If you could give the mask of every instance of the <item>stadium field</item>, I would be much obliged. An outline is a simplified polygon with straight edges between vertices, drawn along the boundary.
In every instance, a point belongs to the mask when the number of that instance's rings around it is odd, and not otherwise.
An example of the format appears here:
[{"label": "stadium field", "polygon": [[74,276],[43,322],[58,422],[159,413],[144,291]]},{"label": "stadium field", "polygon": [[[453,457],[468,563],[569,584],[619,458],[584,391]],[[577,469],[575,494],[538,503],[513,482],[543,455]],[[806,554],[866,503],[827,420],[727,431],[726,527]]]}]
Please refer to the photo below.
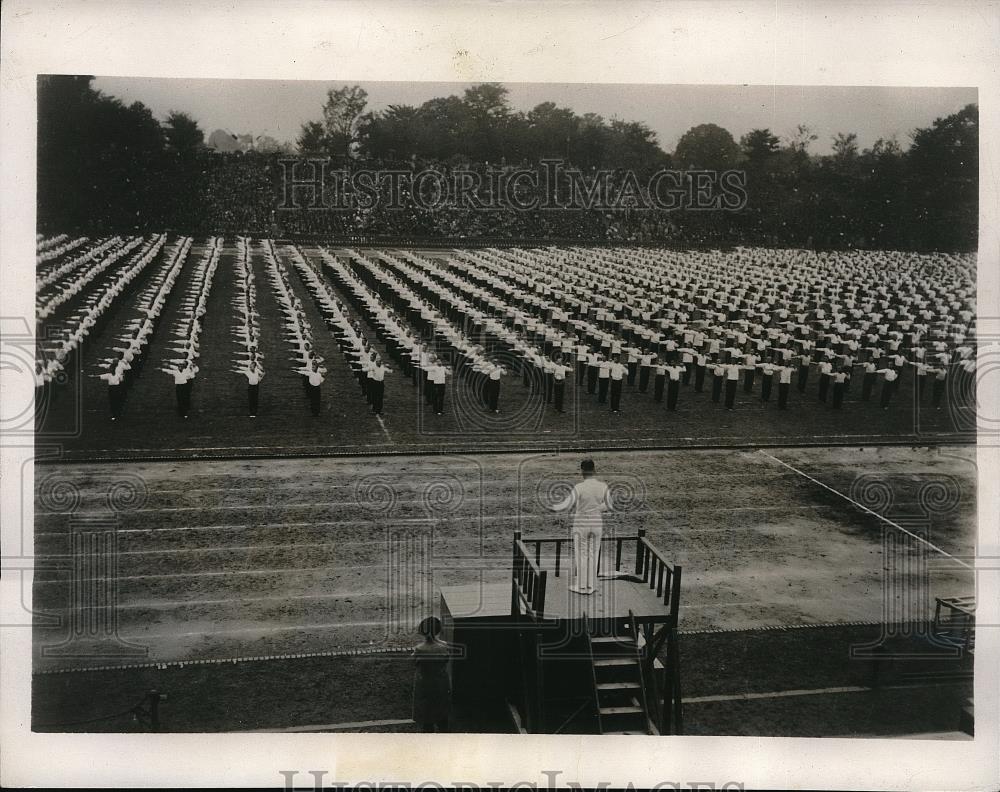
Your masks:
[{"label": "stadium field", "polygon": [[[542,456],[414,457],[172,463],[45,465],[38,467],[35,550],[40,559],[55,560],[67,552],[73,525],[93,516],[111,516],[117,521],[120,633],[149,646],[150,661],[176,661],[341,647],[386,646],[409,641],[411,625],[387,610],[388,563],[396,532],[429,535],[433,558],[421,559],[416,571],[432,577],[434,588],[459,580],[504,580],[511,533],[552,534],[566,530],[559,517],[543,510],[547,491],[573,479],[574,457]],[[611,529],[626,535],[641,527],[684,568],[683,627],[711,629],[881,619],[882,526],[848,499],[866,505],[863,489],[869,481],[886,482],[896,495],[885,516],[905,515],[904,526],[921,510],[916,489],[923,482],[949,483],[960,495],[949,510],[936,515],[929,541],[954,557],[971,553],[974,530],[974,456],[969,448],[856,448],[605,453],[598,459],[622,506]],[[937,596],[954,596],[964,583],[962,567],[928,549]],[[60,610],[59,574],[39,572],[35,607]],[[136,493],[133,499],[108,512],[117,490]],[[79,498],[66,513],[68,485],[79,488]],[[40,657],[41,669],[54,662]]]},{"label": "stadium field", "polygon": [[[44,463],[36,469],[34,609],[41,616],[59,616],[55,628],[38,619],[34,639],[36,686],[65,685],[89,668],[138,666],[127,673],[155,674],[155,668],[242,662],[303,663],[302,655],[355,652],[373,656],[413,645],[415,622],[429,611],[442,584],[508,581],[512,531],[533,535],[567,532],[566,525],[543,506],[576,471],[576,455],[490,455],[113,463]],[[925,622],[932,614],[934,598],[972,593],[972,572],[966,567],[975,536],[975,456],[972,448],[939,446],[744,450],[608,451],[595,457],[619,504],[609,530],[626,535],[640,528],[684,569],[680,629],[691,634],[750,631],[763,642],[790,629],[856,629],[867,635],[887,621]],[[67,585],[58,564],[67,560],[74,536],[115,525],[117,639],[108,632],[99,641],[72,632],[93,608]],[[401,682],[382,691],[399,712],[406,685]],[[732,685],[739,686],[739,656],[723,658]],[[781,684],[796,689],[810,685],[783,671]]]}]

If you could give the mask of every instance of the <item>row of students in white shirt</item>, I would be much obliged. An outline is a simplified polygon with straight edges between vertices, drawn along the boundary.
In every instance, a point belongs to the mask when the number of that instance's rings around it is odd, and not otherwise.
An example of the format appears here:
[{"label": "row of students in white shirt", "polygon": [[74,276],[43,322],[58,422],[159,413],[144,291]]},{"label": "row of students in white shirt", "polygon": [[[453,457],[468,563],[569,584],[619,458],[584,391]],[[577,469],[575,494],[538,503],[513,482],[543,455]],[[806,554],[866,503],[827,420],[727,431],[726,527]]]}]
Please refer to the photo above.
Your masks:
[{"label": "row of students in white shirt", "polygon": [[[614,292],[617,283],[629,277],[626,266],[623,271],[622,262],[618,262],[618,271],[613,273],[609,273],[605,276],[603,282],[595,282],[590,284],[591,287],[606,292]],[[572,281],[572,276],[567,276],[566,272],[567,266],[565,262],[560,262],[558,265],[556,275],[561,281]],[[544,273],[546,265],[544,260],[535,260],[530,271],[533,277],[538,277],[539,270]],[[963,299],[967,299],[972,293],[971,289],[965,288],[957,289],[957,294]],[[966,321],[972,316],[971,306],[967,306],[959,312]],[[619,314],[622,314],[626,305],[617,299],[613,303]],[[915,317],[901,313],[899,319],[904,326],[910,321]],[[778,302],[778,295],[771,289],[771,294],[768,299],[772,305]],[[612,304],[612,298],[606,295],[597,294],[597,299]],[[503,259],[497,255],[497,266],[504,267]],[[650,302],[643,300],[647,309],[644,315],[649,315]],[[509,255],[514,255],[517,251],[504,250],[502,254]],[[951,304],[953,307],[962,305],[961,301],[953,300]],[[894,313],[894,309],[888,307],[887,312],[890,316]],[[599,252],[588,251],[588,255],[600,255]],[[633,307],[631,313],[636,314],[641,313]],[[888,293],[882,288],[883,296],[888,297]],[[762,303],[762,307],[766,308],[769,307],[767,303]],[[860,314],[861,310],[856,310],[855,313]],[[632,255],[635,253],[631,251],[627,254]],[[887,305],[887,300],[881,301]],[[818,313],[822,314],[824,313],[821,309]],[[778,313],[784,310],[779,308]],[[704,301],[708,298],[703,296]],[[789,312],[784,311],[785,315]],[[801,307],[805,307],[804,303]],[[804,314],[801,318],[805,318]],[[866,305],[865,308],[870,307]]]},{"label": "row of students in white shirt", "polygon": [[175,354],[161,370],[171,375],[174,382],[178,414],[186,418],[190,413],[194,381],[199,370],[197,363],[200,357],[200,346],[202,321],[207,309],[207,302],[221,254],[222,240],[217,237],[209,240],[203,253],[196,263],[188,290],[181,301],[177,327],[174,328],[174,343],[168,348]]},{"label": "row of students in white shirt", "polygon": [[42,291],[60,278],[100,256],[106,251],[122,242],[121,237],[117,236],[99,239],[89,248],[62,262],[56,262],[53,266],[39,268],[36,272],[36,298],[41,295]]},{"label": "row of students in white shirt", "polygon": [[[135,300],[136,316],[123,324],[123,333],[115,338],[109,351],[112,355],[97,362],[102,373],[94,375],[107,382],[110,414],[112,420],[116,420],[122,413],[128,389],[143,367],[152,335],[160,321],[166,300],[178,276],[191,243],[190,238],[180,238],[167,250],[164,262],[152,275]],[[146,265],[139,266],[144,258],[147,262],[154,258],[166,242],[166,235],[159,237],[136,264],[133,277]]]},{"label": "row of students in white shirt", "polygon": [[[620,411],[621,383],[626,377],[631,385],[634,381],[637,369],[641,368],[640,380],[644,381],[641,390],[645,390],[653,357],[650,353],[642,354],[638,348],[627,348],[627,366],[617,360],[621,350],[621,343],[591,327],[590,339],[596,342],[601,335],[608,355],[601,361],[595,352],[584,353],[586,346],[578,344],[577,354],[588,354],[590,366],[588,381],[588,392],[598,392],[598,403],[605,403],[610,392],[613,411]],[[685,366],[671,367],[659,366],[658,377],[665,377],[669,367],[671,383],[679,381],[682,373],[686,385],[694,363],[698,390],[702,388],[708,358],[691,347],[678,347],[669,341],[668,349],[675,359],[678,354]],[[787,387],[790,383],[791,367],[776,367],[768,363],[759,364],[755,356],[749,355],[743,367],[747,372],[745,391],[752,388],[754,370],[759,365],[763,370],[765,391],[769,398],[771,378],[775,372],[779,373],[780,408],[787,405]],[[686,333],[686,340],[701,346],[707,338],[706,334],[695,331]],[[730,365],[728,369],[723,368],[718,372],[734,380],[738,378],[739,367]],[[829,378],[836,383],[844,383],[847,379],[847,373],[839,371]],[[828,380],[825,373],[821,381],[821,399],[825,401]],[[724,354],[735,359],[740,358],[740,349],[727,348]],[[676,392],[671,384],[668,402],[676,405]],[[840,392],[835,385],[834,407],[840,407]],[[461,279],[452,274],[446,278],[454,285],[461,285]],[[727,406],[732,407],[733,394],[727,394]],[[582,381],[584,371],[581,365],[578,375]],[[475,272],[475,265],[467,262],[469,269]],[[889,381],[895,380],[895,373],[889,373]],[[663,379],[655,390],[661,392]],[[885,389],[887,393],[891,393],[891,386]],[[527,329],[532,330],[533,321]],[[578,326],[587,326],[582,322]]]},{"label": "row of students in white shirt", "polygon": [[248,404],[248,411],[251,418],[256,418],[259,407],[260,384],[264,374],[264,356],[260,348],[260,329],[257,305],[256,280],[253,269],[251,244],[248,238],[238,237],[236,243],[237,254],[235,263],[236,277],[236,292],[233,302],[235,318],[233,334],[242,349],[237,355],[233,372],[245,377],[247,382]]},{"label": "row of students in white shirt", "polygon": [[264,240],[263,253],[272,288],[280,309],[284,316],[282,323],[283,334],[294,355],[293,365],[298,364],[293,370],[301,375],[303,386],[307,394],[312,414],[317,417],[321,411],[321,387],[328,369],[323,365],[324,359],[314,349],[312,331],[303,306],[294,291],[283,266],[279,261],[272,240]]},{"label": "row of students in white shirt", "polygon": [[51,316],[64,304],[83,292],[99,277],[145,242],[142,236],[134,236],[112,248],[100,257],[92,266],[75,269],[52,283],[42,293],[36,294],[36,315],[39,320],[44,320]]},{"label": "row of students in white shirt", "polygon": [[[327,284],[321,269],[306,258],[296,246],[290,249],[291,259],[305,285],[312,295],[329,329],[337,341],[342,353],[348,362],[364,396],[378,417],[383,413],[385,385],[385,375],[391,371],[381,360],[359,321],[352,321],[349,308],[337,296]],[[338,272],[338,262],[326,251],[321,251],[321,257],[334,277]],[[365,295],[349,291],[348,295],[359,299]],[[347,280],[340,280],[339,284],[349,289],[351,285]],[[364,311],[365,303],[361,301],[355,304]]]},{"label": "row of students in white shirt", "polygon": [[127,292],[132,283],[159,252],[166,240],[165,235],[158,235],[149,239],[137,253],[128,259],[119,270],[111,272],[105,280],[95,280],[81,295],[81,304],[71,312],[67,318],[56,325],[47,327],[40,342],[42,351],[36,362],[36,371],[39,375],[38,386],[44,388],[50,386],[57,378],[70,376],[65,367],[71,356],[75,354],[82,362],[86,357],[88,340],[100,333],[107,318],[109,309]]},{"label": "row of students in white shirt", "polygon": [[[767,346],[766,342],[761,341],[761,346],[760,348],[765,351]],[[613,344],[608,346],[612,347],[606,351],[611,352],[613,349],[614,351],[618,351]],[[958,337],[962,337],[959,335],[955,336]]]},{"label": "row of students in white shirt", "polygon": [[88,237],[80,237],[70,240],[67,239],[67,235],[63,234],[62,239],[57,242],[50,242],[46,247],[38,249],[36,255],[36,267],[51,261],[53,261],[68,253],[77,249],[89,241]]}]

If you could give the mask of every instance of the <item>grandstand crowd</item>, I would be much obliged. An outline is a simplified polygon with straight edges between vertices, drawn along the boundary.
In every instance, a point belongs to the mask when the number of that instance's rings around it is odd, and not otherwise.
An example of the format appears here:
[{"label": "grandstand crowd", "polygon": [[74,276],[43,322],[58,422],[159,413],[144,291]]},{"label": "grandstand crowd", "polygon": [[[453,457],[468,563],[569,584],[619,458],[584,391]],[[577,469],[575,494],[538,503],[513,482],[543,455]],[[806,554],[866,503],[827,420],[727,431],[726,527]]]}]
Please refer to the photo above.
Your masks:
[{"label": "grandstand crowd", "polygon": [[[976,369],[975,258],[969,254],[921,254],[886,251],[822,252],[786,249],[682,250],[623,247],[467,248],[431,254],[404,249],[306,248],[269,239],[209,237],[191,257],[192,237],[144,236],[95,238],[43,237],[37,240],[39,345],[36,373],[39,398],[69,374],[69,358],[75,355],[84,371],[107,382],[109,420],[122,418],[130,387],[141,374],[150,343],[182,272],[186,272],[173,324],[165,328],[171,357],[159,365],[172,378],[178,415],[189,415],[202,345],[215,342],[200,332],[217,268],[232,267],[235,286],[229,322],[239,353],[228,372],[246,381],[248,415],[256,416],[264,370],[255,268],[261,267],[279,310],[286,362],[268,361],[299,374],[312,415],[320,415],[328,364],[316,349],[315,333],[329,332],[357,382],[360,404],[379,417],[385,408],[386,377],[401,376],[422,394],[431,413],[444,413],[449,381],[464,381],[486,412],[501,413],[507,389],[520,388],[558,413],[565,409],[567,389],[617,415],[637,409],[675,411],[688,390],[709,392],[718,409],[735,409],[738,390],[783,411],[815,380],[817,405],[839,410],[848,392],[887,411],[900,401],[894,397],[902,381],[912,379],[916,398],[940,409],[952,393],[972,393]],[[113,316],[112,342],[97,350],[89,343]],[[298,289],[313,302],[326,327],[312,324]]]}]

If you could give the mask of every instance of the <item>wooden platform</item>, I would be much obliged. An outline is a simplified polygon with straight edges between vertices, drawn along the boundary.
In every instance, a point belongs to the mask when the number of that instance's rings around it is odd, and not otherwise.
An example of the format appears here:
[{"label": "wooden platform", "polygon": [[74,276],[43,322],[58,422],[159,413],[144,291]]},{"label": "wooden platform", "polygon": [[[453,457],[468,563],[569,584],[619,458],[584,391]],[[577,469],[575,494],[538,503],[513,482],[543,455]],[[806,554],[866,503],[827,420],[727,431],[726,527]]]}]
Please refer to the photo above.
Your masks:
[{"label": "wooden platform", "polygon": [[[572,578],[568,575],[549,576],[546,597],[544,619],[561,621],[579,619],[585,612],[591,621],[627,617],[630,611],[648,618],[669,617],[670,609],[647,583],[618,578],[599,579],[596,593],[584,595],[569,591],[568,586]],[[497,623],[511,618],[511,583],[492,584],[473,584],[440,588],[442,612],[456,622],[471,626],[477,621]]]}]

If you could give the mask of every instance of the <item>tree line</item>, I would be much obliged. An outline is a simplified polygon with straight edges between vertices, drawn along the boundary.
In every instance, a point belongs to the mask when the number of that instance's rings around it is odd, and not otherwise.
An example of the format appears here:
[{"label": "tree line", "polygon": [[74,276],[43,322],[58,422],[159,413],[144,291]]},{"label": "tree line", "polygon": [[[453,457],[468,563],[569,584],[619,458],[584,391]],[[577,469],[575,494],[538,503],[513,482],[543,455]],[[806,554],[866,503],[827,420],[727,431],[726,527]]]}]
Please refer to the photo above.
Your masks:
[{"label": "tree line", "polygon": [[[300,155],[331,157],[349,168],[368,164],[419,167],[432,163],[514,166],[558,158],[580,169],[628,169],[644,175],[665,168],[745,171],[748,202],[739,212],[671,212],[669,227],[685,238],[721,243],[958,250],[976,249],[978,222],[978,107],[973,104],[913,132],[906,151],[895,139],[882,139],[862,150],[854,133],[837,133],[829,155],[809,151],[818,138],[807,125],[782,138],[765,128],[753,129],[738,139],[715,123],[694,126],[681,137],[672,153],[664,151],[654,131],[642,123],[582,114],[546,101],[526,112],[513,110],[505,86],[488,82],[467,88],[462,95],[433,98],[418,106],[396,105],[371,112],[366,91],[357,85],[329,89],[319,118],[303,124],[295,144]],[[204,133],[188,114],[173,110],[162,123],[140,102],[127,105],[92,88],[93,77],[44,75],[38,81],[38,216],[40,229],[186,228],[210,214],[206,205],[226,195],[226,180],[247,180],[248,158],[261,158],[260,169],[276,172],[269,164],[278,154],[219,155],[206,149]],[[253,200],[280,202],[280,196],[256,189]]]}]

